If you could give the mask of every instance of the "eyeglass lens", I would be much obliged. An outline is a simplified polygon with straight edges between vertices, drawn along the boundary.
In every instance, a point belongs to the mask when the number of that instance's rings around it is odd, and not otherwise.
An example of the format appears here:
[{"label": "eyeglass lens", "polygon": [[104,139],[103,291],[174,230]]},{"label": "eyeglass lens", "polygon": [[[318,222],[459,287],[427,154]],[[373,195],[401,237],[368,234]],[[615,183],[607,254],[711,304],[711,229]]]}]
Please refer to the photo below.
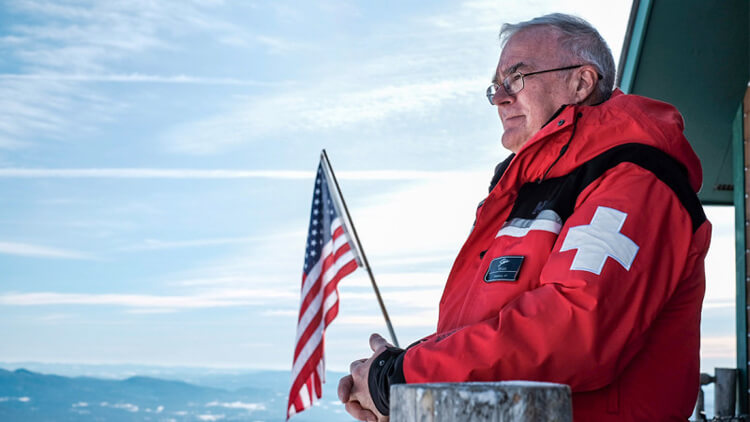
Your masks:
[{"label": "eyeglass lens", "polygon": [[[524,84],[523,75],[520,73],[515,73],[510,75],[503,80],[503,87],[508,95],[513,95],[519,92],[524,88]],[[493,99],[499,89],[501,89],[500,85],[494,84],[488,87],[486,92],[489,102],[494,105]]]}]

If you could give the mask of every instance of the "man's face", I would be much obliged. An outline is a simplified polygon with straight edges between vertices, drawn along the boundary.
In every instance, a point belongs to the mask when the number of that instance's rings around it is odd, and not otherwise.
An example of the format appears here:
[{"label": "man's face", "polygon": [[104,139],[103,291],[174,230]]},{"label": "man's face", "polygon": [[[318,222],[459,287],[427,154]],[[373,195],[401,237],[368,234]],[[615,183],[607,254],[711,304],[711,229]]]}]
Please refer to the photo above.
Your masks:
[{"label": "man's face", "polygon": [[[494,98],[504,129],[502,137],[502,145],[515,153],[541,128],[562,105],[573,102],[567,83],[568,70],[534,75],[524,78],[524,89],[513,95],[507,95],[502,87]],[[502,85],[502,79],[515,72],[527,73],[536,71],[577,64],[564,61],[558,47],[557,40],[558,35],[554,30],[544,27],[521,30],[508,40],[501,54],[496,73],[496,82]]]}]

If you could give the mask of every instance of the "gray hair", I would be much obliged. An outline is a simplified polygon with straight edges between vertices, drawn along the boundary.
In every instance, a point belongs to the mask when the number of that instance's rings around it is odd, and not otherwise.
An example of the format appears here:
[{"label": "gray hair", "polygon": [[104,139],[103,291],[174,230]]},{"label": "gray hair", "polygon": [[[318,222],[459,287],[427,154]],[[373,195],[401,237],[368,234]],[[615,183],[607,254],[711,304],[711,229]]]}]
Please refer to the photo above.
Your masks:
[{"label": "gray hair", "polygon": [[615,78],[615,66],[612,53],[606,42],[595,28],[585,20],[579,17],[560,13],[553,13],[515,24],[506,23],[502,25],[499,35],[502,47],[515,34],[522,30],[533,27],[550,27],[560,32],[559,44],[562,49],[568,52],[575,58],[594,66],[602,76],[596,87],[596,102],[602,102],[609,98],[613,90]]}]

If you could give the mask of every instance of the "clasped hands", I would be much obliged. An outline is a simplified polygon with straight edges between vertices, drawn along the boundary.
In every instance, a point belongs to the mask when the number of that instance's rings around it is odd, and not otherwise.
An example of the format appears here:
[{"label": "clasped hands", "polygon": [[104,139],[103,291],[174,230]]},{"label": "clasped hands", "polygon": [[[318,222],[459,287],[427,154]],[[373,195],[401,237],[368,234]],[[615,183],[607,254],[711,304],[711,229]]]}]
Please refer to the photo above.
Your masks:
[{"label": "clasped hands", "polygon": [[356,360],[350,364],[350,374],[344,377],[339,381],[338,390],[339,399],[345,404],[346,411],[352,416],[358,420],[372,422],[387,422],[390,418],[381,414],[377,409],[373,401],[369,388],[368,379],[370,368],[374,359],[384,351],[386,347],[391,346],[384,338],[377,334],[372,334],[369,340],[370,346],[373,351],[373,355],[369,358]]}]

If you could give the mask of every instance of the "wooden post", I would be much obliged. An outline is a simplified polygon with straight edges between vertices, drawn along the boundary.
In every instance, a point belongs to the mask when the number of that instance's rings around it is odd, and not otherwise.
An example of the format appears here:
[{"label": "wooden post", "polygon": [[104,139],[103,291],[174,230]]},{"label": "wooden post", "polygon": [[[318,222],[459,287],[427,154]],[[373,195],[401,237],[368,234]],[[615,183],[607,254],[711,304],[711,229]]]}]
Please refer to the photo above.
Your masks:
[{"label": "wooden post", "polygon": [[736,396],[737,395],[736,380],[737,370],[733,368],[715,368],[715,386],[714,413],[716,417],[722,417],[735,416]]},{"label": "wooden post", "polygon": [[471,383],[398,384],[391,387],[390,398],[390,422],[565,422],[572,422],[572,406],[570,389],[567,385],[548,383],[520,381],[507,381],[503,382]]}]

